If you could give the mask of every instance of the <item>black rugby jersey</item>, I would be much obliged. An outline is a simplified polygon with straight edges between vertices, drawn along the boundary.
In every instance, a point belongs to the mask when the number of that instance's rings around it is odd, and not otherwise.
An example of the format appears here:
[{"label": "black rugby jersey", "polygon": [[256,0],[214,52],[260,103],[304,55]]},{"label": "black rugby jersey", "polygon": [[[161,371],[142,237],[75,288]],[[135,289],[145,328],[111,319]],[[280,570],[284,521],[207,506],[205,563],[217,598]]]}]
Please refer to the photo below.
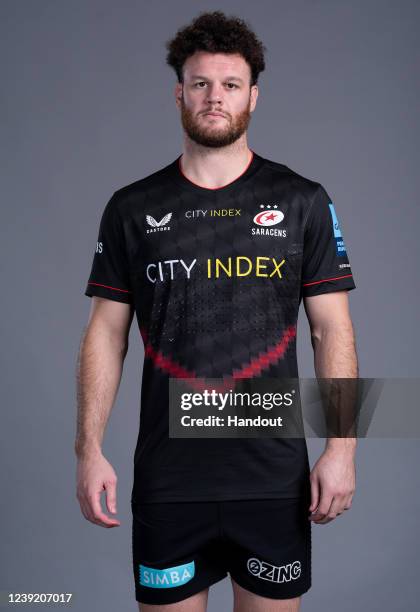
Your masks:
[{"label": "black rugby jersey", "polygon": [[116,191],[109,200],[102,215],[96,249],[85,295],[97,296],[130,304],[134,307],[145,350],[141,394],[140,429],[134,457],[134,477],[132,499],[136,501],[188,501],[295,497],[307,492],[310,471],[305,439],[258,438],[220,439],[169,438],[168,398],[169,378],[213,378],[298,377],[296,353],[296,330],[299,305],[302,297],[355,288],[354,282],[334,205],[322,185],[300,175],[282,164],[268,160],[252,151],[252,157],[244,172],[228,185],[214,189],[198,186],[183,175],[179,157],[161,170]]}]

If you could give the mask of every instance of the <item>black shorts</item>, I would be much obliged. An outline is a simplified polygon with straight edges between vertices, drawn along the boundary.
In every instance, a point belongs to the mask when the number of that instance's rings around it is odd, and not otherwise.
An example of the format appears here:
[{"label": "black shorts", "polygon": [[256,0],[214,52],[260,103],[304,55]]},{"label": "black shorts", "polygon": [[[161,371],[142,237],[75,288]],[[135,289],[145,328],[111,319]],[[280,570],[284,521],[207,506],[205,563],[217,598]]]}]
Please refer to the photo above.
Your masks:
[{"label": "black shorts", "polygon": [[151,604],[167,604],[181,601],[199,592],[229,575],[242,587],[260,596],[277,599],[285,599],[299,596],[311,588],[311,522],[308,518],[309,499],[303,498],[201,502],[132,503],[133,520],[132,546],[136,601]]}]

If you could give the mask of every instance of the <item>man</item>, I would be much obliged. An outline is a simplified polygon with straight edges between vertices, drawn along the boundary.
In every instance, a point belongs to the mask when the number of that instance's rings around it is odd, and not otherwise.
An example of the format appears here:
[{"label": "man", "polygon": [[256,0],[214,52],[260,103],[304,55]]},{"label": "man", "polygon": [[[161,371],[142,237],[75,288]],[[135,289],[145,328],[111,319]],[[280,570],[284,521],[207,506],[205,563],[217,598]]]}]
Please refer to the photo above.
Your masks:
[{"label": "man", "polygon": [[357,378],[357,363],[347,292],[355,286],[333,203],[322,185],[299,175],[281,163],[267,160],[248,147],[246,131],[258,97],[257,77],[264,68],[264,47],[244,21],[216,12],[202,14],[168,43],[168,63],[176,72],[175,100],[180,112],[184,134],[183,154],[164,168],[115,192],[104,210],[86,294],[94,299],[79,356],[79,411],[76,450],[78,461],[77,495],[85,518],[106,528],[120,525],[102,510],[99,497],[105,489],[108,512],[116,514],[116,473],[101,452],[103,433],[119,384],[128,345],[128,332],[135,312],[145,349],[141,403],[140,431],[134,457],[133,514],[133,565],[136,598],[142,611],[202,612],[206,609],[209,586],[230,574],[237,612],[299,610],[301,595],[311,587],[311,522],[324,525],[350,507],[355,485],[354,439],[332,438],[310,473],[305,439],[194,439],[170,438],[168,430],[169,379],[279,378],[298,377],[295,340],[299,305],[302,298],[310,325],[317,378]]}]

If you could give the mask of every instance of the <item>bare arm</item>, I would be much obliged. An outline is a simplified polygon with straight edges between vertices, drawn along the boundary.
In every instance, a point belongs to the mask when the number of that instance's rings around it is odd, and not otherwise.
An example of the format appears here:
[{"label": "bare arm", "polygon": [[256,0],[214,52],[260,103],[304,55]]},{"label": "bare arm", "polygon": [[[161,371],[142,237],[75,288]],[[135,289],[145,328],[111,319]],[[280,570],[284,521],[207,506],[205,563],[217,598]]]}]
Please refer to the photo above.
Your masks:
[{"label": "bare arm", "polygon": [[98,297],[92,297],[89,320],[81,341],[77,365],[77,399],[78,407],[75,449],[77,460],[77,494],[84,516],[92,522],[109,527],[120,524],[117,520],[108,518],[102,511],[100,504],[100,494],[105,489],[107,493],[107,505],[110,512],[116,511],[116,476],[112,467],[106,460],[101,450],[105,430],[121,379],[124,361],[128,348],[128,335],[134,312],[130,305]]},{"label": "bare arm", "polygon": [[[353,326],[350,315],[347,291],[339,291],[321,295],[304,298],[304,305],[311,331],[311,339],[314,352],[315,373],[318,378],[358,378],[358,367]],[[324,452],[311,472],[311,482],[312,498],[310,510],[318,509],[311,519],[319,523],[329,522],[344,510],[350,508],[355,486],[355,475],[354,458],[357,438],[329,438]]]}]

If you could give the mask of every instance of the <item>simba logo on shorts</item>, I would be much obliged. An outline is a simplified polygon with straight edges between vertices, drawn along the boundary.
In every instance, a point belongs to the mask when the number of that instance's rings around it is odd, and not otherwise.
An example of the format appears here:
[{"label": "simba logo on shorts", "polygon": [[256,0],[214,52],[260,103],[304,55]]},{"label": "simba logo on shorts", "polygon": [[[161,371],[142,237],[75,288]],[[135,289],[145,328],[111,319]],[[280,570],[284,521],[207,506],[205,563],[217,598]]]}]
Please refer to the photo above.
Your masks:
[{"label": "simba logo on shorts", "polygon": [[163,569],[157,569],[141,565],[139,565],[140,574],[139,581],[142,586],[154,588],[169,588],[182,585],[191,580],[195,574],[195,563],[193,561],[188,563],[181,565]]},{"label": "simba logo on shorts", "polygon": [[247,564],[248,570],[252,575],[268,581],[279,583],[289,582],[300,577],[301,573],[301,565],[300,561],[295,561],[283,566],[275,566],[255,558],[249,558]]}]

